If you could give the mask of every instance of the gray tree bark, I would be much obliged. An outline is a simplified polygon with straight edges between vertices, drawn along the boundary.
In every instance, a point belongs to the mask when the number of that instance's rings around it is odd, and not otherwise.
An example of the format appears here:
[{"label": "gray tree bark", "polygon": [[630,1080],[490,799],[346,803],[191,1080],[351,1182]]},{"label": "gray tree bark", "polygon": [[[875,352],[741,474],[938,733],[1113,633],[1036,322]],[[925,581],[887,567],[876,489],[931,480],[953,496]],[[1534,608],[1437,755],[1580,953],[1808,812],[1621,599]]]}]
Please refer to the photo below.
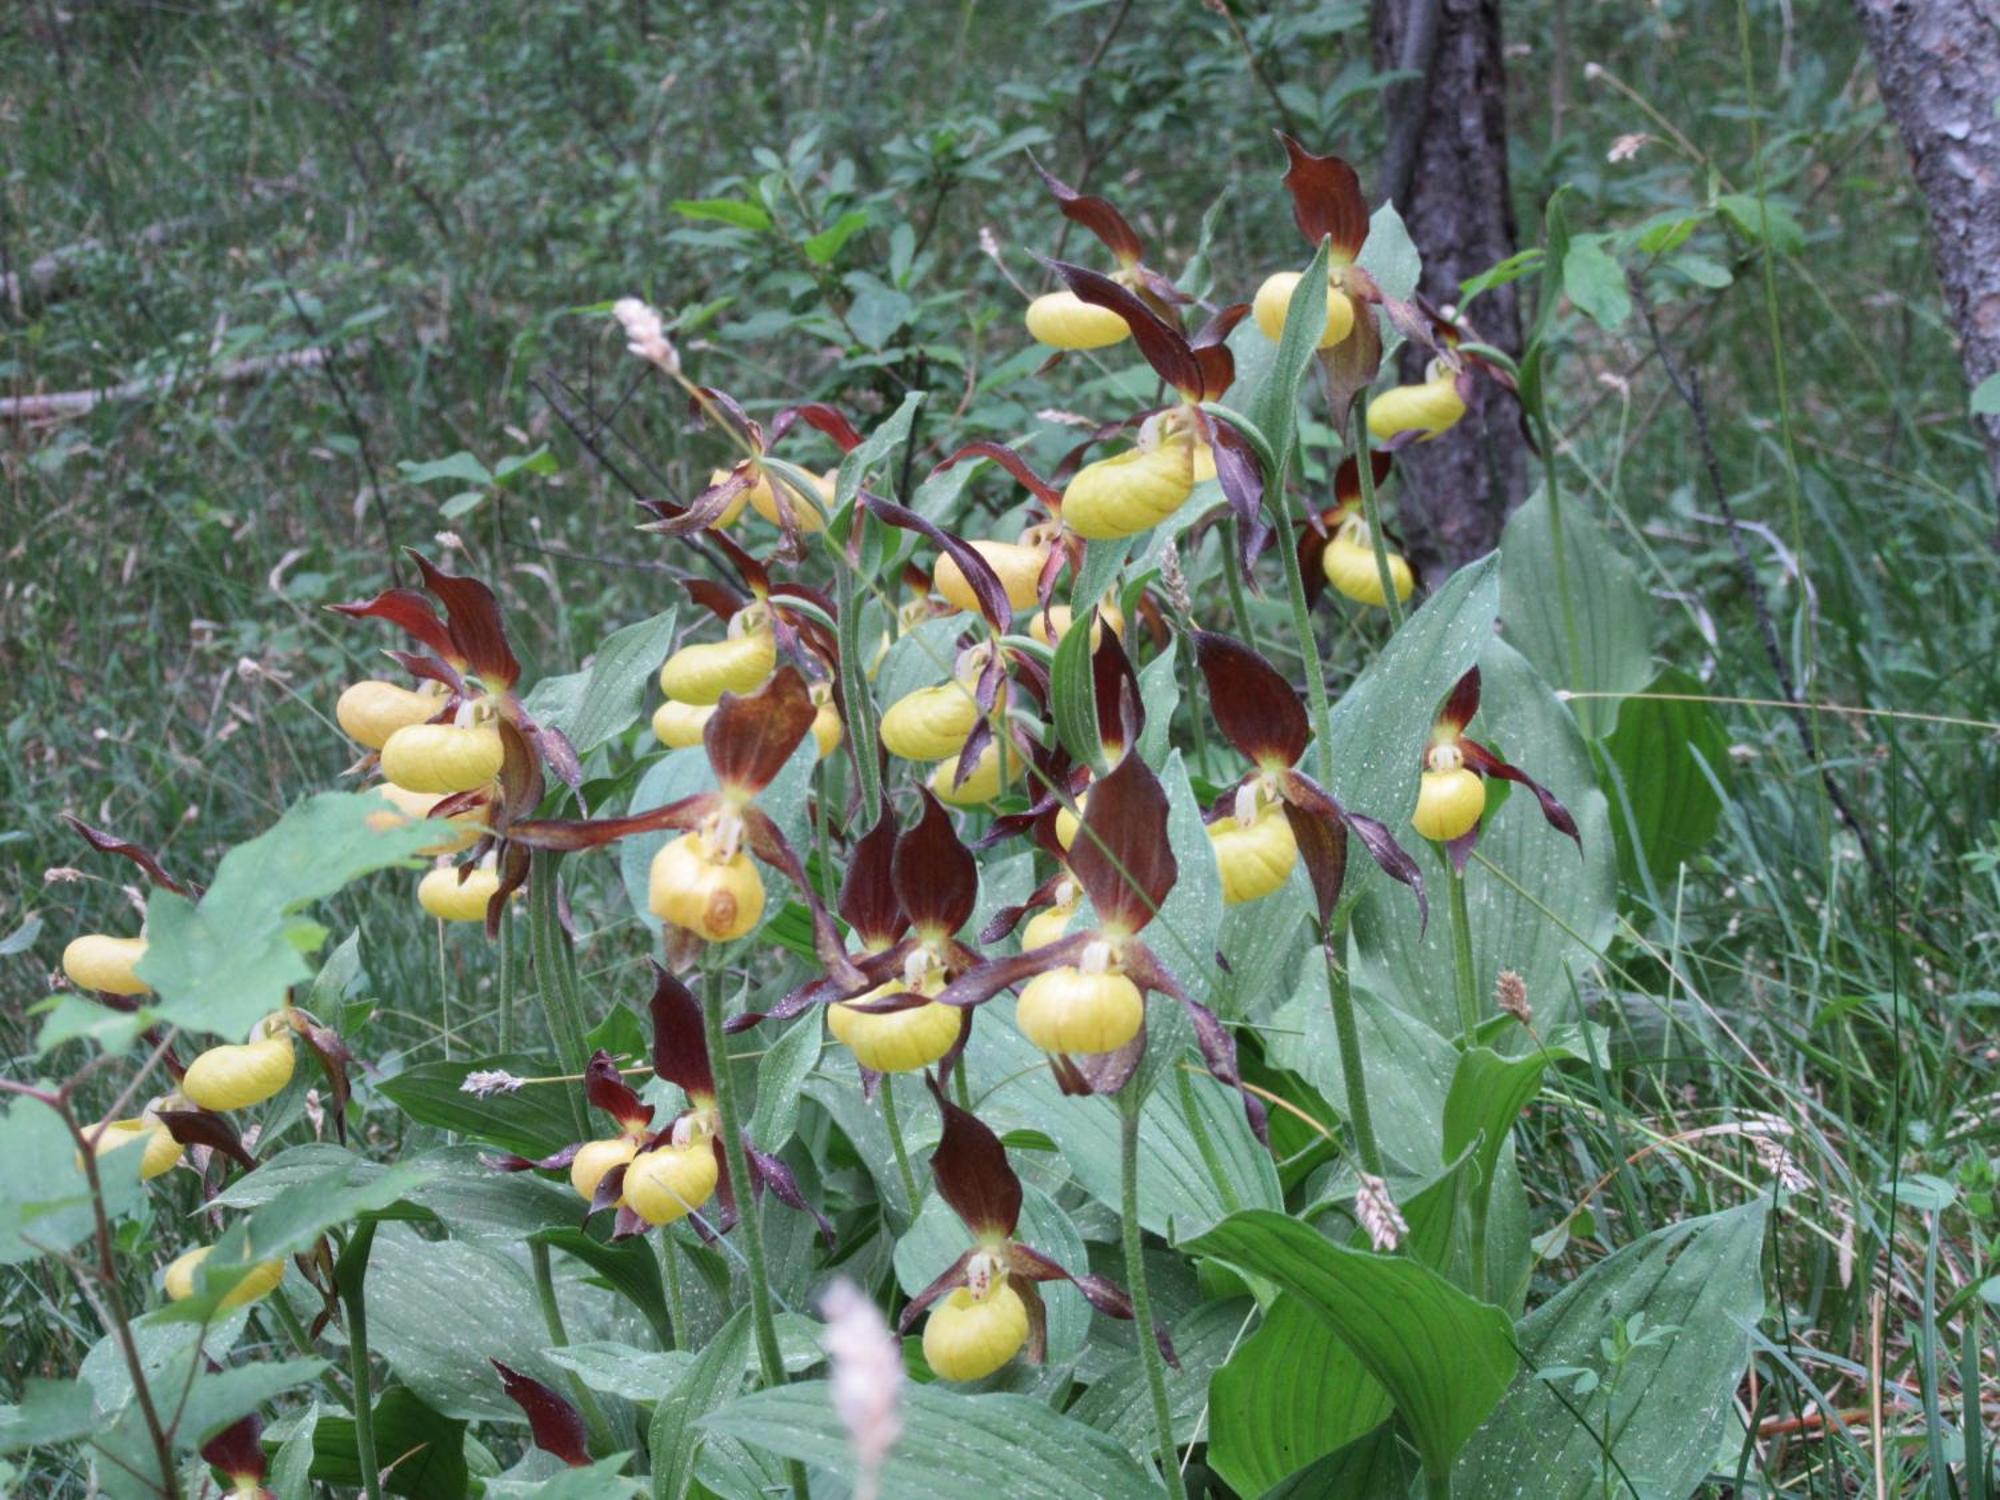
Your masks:
[{"label": "gray tree bark", "polygon": [[[2000,120],[1993,107],[2000,90],[2000,12],[1978,0],[1856,0],[1856,8],[1876,67],[1881,95],[1903,138],[1930,212],[1934,262],[1960,341],[1960,360],[1969,388],[2000,369]],[[2000,417],[1973,418],[1983,438],[1996,489],[2000,493]]]},{"label": "gray tree bark", "polygon": [[[1427,84],[1401,84],[1389,94],[1390,137],[1380,194],[1395,202],[1423,259],[1422,293],[1436,304],[1455,304],[1461,282],[1515,253],[1518,238],[1507,167],[1505,89],[1499,0],[1376,0],[1371,23],[1377,67],[1427,69]],[[1466,416],[1452,432],[1398,453],[1398,514],[1412,560],[1434,580],[1493,549],[1508,513],[1526,496],[1528,457],[1515,398],[1483,379]],[[1518,355],[1522,343],[1520,303],[1512,285],[1481,297],[1470,315],[1479,339]],[[1425,358],[1413,347],[1403,352],[1400,375],[1405,381],[1421,379]]]}]

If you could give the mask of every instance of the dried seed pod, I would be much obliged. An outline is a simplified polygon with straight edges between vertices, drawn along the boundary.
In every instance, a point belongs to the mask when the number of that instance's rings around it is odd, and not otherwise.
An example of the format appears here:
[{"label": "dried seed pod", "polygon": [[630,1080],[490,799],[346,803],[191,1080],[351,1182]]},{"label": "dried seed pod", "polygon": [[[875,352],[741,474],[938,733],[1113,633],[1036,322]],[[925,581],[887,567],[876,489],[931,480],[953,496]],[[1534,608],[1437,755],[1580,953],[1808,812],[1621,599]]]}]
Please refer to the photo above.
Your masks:
[{"label": "dried seed pod", "polygon": [[1016,1011],[1016,1025],[1028,1040],[1046,1053],[1097,1054],[1115,1051],[1137,1035],[1144,1018],[1143,996],[1128,977],[1114,972],[1089,972],[1074,966],[1060,966],[1037,975],[1021,990]]},{"label": "dried seed pod", "polygon": [[214,1046],[201,1053],[188,1065],[180,1085],[183,1096],[198,1108],[221,1112],[247,1108],[274,1097],[290,1082],[296,1063],[290,1023],[283,1012],[275,1012],[259,1023],[249,1043]]},{"label": "dried seed pod", "polygon": [[968,1287],[958,1287],[930,1310],[923,1336],[924,1356],[932,1371],[942,1379],[961,1382],[980,1379],[1006,1365],[1025,1345],[1030,1328],[1026,1306],[1003,1273],[995,1278],[983,1298]]},{"label": "dried seed pod", "polygon": [[935,761],[952,756],[962,747],[980,715],[971,685],[956,680],[912,692],[899,699],[884,712],[880,722],[880,740],[891,755],[910,760]]},{"label": "dried seed pod", "polygon": [[[957,1041],[965,1012],[936,1002],[890,1013],[870,1013],[856,1010],[850,1003],[835,1003],[827,1009],[828,1028],[837,1040],[848,1046],[862,1066],[880,1073],[915,1072],[940,1060]],[[877,999],[911,988],[895,980],[856,998],[859,1003]],[[933,970],[915,990],[933,996],[943,987],[943,971]]]},{"label": "dried seed pod", "polygon": [[[284,1261],[275,1259],[255,1263],[243,1277],[220,1301],[220,1311],[229,1311],[259,1301],[276,1288],[283,1279]],[[171,1301],[182,1301],[194,1294],[197,1269],[210,1254],[213,1247],[201,1246],[185,1252],[166,1267],[162,1279],[163,1290]]]},{"label": "dried seed pod", "polygon": [[1144,532],[1168,518],[1186,502],[1194,487],[1193,438],[1183,431],[1084,466],[1071,479],[1063,495],[1062,516],[1066,527],[1078,537],[1094,540],[1120,539]]},{"label": "dried seed pod", "polygon": [[339,726],[352,740],[369,749],[380,750],[397,730],[429,721],[439,712],[443,702],[442,685],[430,681],[414,691],[386,681],[364,680],[347,687],[336,702],[335,717]]},{"label": "dried seed pod", "polygon": [[62,965],[65,974],[79,989],[125,996],[150,994],[150,986],[136,975],[135,969],[149,947],[145,938],[121,938],[103,934],[85,934],[73,939],[64,950]]},{"label": "dried seed pod", "polygon": [[690,931],[710,942],[731,941],[754,930],[764,913],[765,893],[761,877],[750,858],[739,851],[719,860],[714,857],[700,832],[690,832],[666,844],[655,856],[649,872],[649,907],[661,920]]},{"label": "dried seed pod", "polygon": [[1048,293],[1034,299],[1026,310],[1025,320],[1029,333],[1040,343],[1062,350],[1089,350],[1112,346],[1130,337],[1131,330],[1124,318],[1114,311],[1084,301],[1072,291],[1065,289]]},{"label": "dried seed pod", "polygon": [[1217,860],[1225,905],[1234,905],[1265,897],[1284,887],[1299,854],[1292,826],[1281,805],[1267,802],[1247,825],[1231,814],[1208,825],[1207,832]]},{"label": "dried seed pod", "polygon": [[[1040,577],[1047,555],[1046,548],[1023,543],[981,539],[968,543],[990,566],[998,577],[1012,608],[1017,611],[1027,610],[1038,602]],[[978,611],[978,600],[958,564],[949,554],[941,554],[934,569],[932,582],[936,592],[959,610]]]},{"label": "dried seed pod", "polygon": [[498,727],[491,723],[466,726],[422,723],[402,727],[389,736],[381,751],[382,768],[390,781],[411,792],[438,794],[469,792],[484,788],[500,774],[504,761],[504,748]]},{"label": "dried seed pod", "polygon": [[[1297,272],[1279,272],[1271,275],[1260,286],[1253,303],[1253,316],[1259,328],[1274,342],[1281,338],[1293,295],[1303,275]],[[1327,296],[1325,324],[1316,348],[1327,349],[1343,341],[1352,330],[1355,320],[1355,307],[1347,294],[1330,281]]]},{"label": "dried seed pod", "polygon": [[418,887],[418,898],[423,910],[441,921],[462,923],[483,922],[492,899],[499,887],[499,877],[494,869],[482,865],[474,868],[461,881],[459,868],[452,866],[434,868],[423,876]]},{"label": "dried seed pod", "polygon": [[711,1141],[699,1135],[686,1146],[665,1145],[638,1155],[627,1169],[624,1181],[624,1195],[628,1206],[650,1225],[670,1224],[703,1207],[713,1195],[720,1175]]}]

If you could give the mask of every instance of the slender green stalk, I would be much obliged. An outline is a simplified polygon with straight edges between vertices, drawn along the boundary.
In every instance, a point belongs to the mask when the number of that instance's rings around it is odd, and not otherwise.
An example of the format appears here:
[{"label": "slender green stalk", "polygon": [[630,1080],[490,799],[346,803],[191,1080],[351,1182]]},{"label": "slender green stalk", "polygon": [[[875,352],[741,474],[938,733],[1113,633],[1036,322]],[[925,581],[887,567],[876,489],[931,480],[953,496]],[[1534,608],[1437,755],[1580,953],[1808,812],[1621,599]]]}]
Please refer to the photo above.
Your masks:
[{"label": "slender green stalk", "polygon": [[1456,997],[1461,1031],[1468,1045],[1480,1017],[1464,875],[1452,867],[1446,855],[1447,873],[1450,890],[1450,920],[1454,959]]},{"label": "slender green stalk", "polygon": [[[1552,560],[1563,621],[1567,656],[1568,680],[1562,685],[1573,689],[1582,686],[1580,676],[1582,649],[1571,578],[1567,565],[1567,539],[1562,517],[1553,429],[1547,412],[1544,369],[1537,373],[1543,377],[1535,382],[1535,395],[1531,413],[1542,458]],[[1546,363],[1546,354],[1539,357],[1542,364]]]},{"label": "slender green stalk", "polygon": [[338,1263],[336,1279],[345,1318],[353,1396],[356,1454],[366,1500],[381,1500],[382,1493],[373,1424],[373,1401],[370,1383],[365,1294],[365,1277],[374,1234],[374,1223],[368,1220],[357,1227]]},{"label": "slender green stalk", "polygon": [[437,939],[442,1050],[444,1060],[450,1062],[453,1056],[453,1027],[451,1013],[451,998],[452,980],[446,947],[445,923],[438,920],[435,924]]},{"label": "slender green stalk", "polygon": [[[563,1072],[581,1078],[587,1062],[586,1029],[572,959],[558,916],[560,854],[539,849],[533,856],[530,883],[530,942],[537,986]],[[579,1140],[589,1135],[589,1121],[581,1082],[567,1086]]]},{"label": "slender green stalk", "polygon": [[1163,1355],[1157,1342],[1143,1255],[1143,1239],[1138,1210],[1138,1153],[1143,1097],[1136,1088],[1129,1088],[1116,1096],[1121,1115],[1121,1213],[1128,1288],[1133,1302],[1136,1336],[1149,1387],[1158,1452],[1170,1496],[1175,1500],[1187,1500],[1186,1487],[1179,1468],[1173,1437]]},{"label": "slender green stalk", "polygon": [[668,1305],[670,1324],[669,1349],[676,1350],[684,1348],[688,1341],[686,1332],[684,1295],[679,1264],[679,1252],[668,1226],[662,1226],[660,1237],[660,1258]]},{"label": "slender green stalk", "polygon": [[1275,509],[1280,542],[1274,549],[1281,559],[1291,606],[1297,646],[1301,656],[1316,744],[1319,779],[1331,786],[1334,764],[1330,730],[1330,704],[1296,548],[1293,542],[1302,519],[1294,515],[1285,483],[1286,464],[1281,460],[1279,472],[1267,479],[1265,500]]},{"label": "slender green stalk", "polygon": [[518,984],[518,959],[512,912],[502,913],[498,936],[498,1005],[499,1051],[504,1054],[511,1051],[514,1043],[516,989]]},{"label": "slender green stalk", "polygon": [[1345,960],[1347,930],[1345,917],[1335,914],[1322,945],[1326,966],[1330,1001],[1339,1049],[1350,1123],[1354,1131],[1357,1152],[1363,1169],[1375,1176],[1383,1176],[1383,1164],[1372,1121],[1350,977]]},{"label": "slender green stalk", "polygon": [[[532,1271],[538,1302],[551,1345],[557,1348],[567,1347],[569,1342],[555,1290],[550,1250],[546,1244],[531,1239],[529,1243]],[[609,1452],[613,1443],[610,1427],[596,1395],[580,1377],[571,1374],[570,1384],[588,1429],[591,1449],[600,1455]]]},{"label": "slender green stalk", "polygon": [[[784,1385],[786,1377],[775,1329],[760,1217],[742,1139],[740,1117],[723,1024],[723,969],[713,961],[708,964],[702,1008],[707,1051],[715,1082],[718,1125],[731,1184],[737,1196],[754,1331],[764,1384],[768,1387]],[[807,1500],[808,1492],[803,1468],[794,1460],[787,1462],[788,1477],[797,1500]]]},{"label": "slender green stalk", "polygon": [[885,1124],[891,1143],[901,1182],[905,1192],[909,1221],[914,1222],[919,1204],[919,1189],[909,1158],[900,1123],[894,1090],[894,1074],[884,1074],[881,1078],[880,1094]]},{"label": "slender green stalk", "polygon": [[1181,1104],[1204,1165],[1221,1197],[1226,1213],[1235,1213],[1243,1206],[1230,1174],[1226,1169],[1200,1110],[1191,1073],[1183,1066],[1174,1070]]},{"label": "slender green stalk", "polygon": [[1401,628],[1404,619],[1402,602],[1395,588],[1386,541],[1381,523],[1373,472],[1369,430],[1367,426],[1367,391],[1357,393],[1353,408],[1354,428],[1352,450],[1356,462],[1361,492],[1364,519],[1369,529],[1378,578],[1393,631]]},{"label": "slender green stalk", "polygon": [[1245,640],[1253,650],[1262,651],[1257,630],[1249,611],[1247,595],[1244,584],[1239,521],[1232,514],[1225,523],[1222,539],[1225,565],[1225,578],[1232,615]]}]

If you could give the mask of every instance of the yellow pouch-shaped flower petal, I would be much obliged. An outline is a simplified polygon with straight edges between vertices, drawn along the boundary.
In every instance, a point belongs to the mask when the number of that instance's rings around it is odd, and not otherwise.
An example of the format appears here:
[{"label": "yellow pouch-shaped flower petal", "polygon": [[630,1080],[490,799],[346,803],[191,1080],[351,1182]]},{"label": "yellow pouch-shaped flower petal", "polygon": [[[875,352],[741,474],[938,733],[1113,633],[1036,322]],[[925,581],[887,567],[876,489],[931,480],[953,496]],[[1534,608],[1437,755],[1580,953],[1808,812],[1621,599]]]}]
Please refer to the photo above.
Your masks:
[{"label": "yellow pouch-shaped flower petal", "polygon": [[769,629],[755,629],[721,641],[690,644],[673,653],[660,670],[659,685],[667,697],[685,704],[704,706],[717,704],[725,693],[745,694],[756,690],[773,674],[777,656],[775,638]]},{"label": "yellow pouch-shaped flower petal", "polygon": [[1418,802],[1411,822],[1421,836],[1437,842],[1448,842],[1470,832],[1484,813],[1486,798],[1484,782],[1477,774],[1463,766],[1422,773]]},{"label": "yellow pouch-shaped flower petal", "polygon": [[1064,289],[1048,293],[1033,300],[1026,311],[1025,320],[1029,333],[1040,343],[1062,350],[1088,350],[1112,346],[1130,337],[1130,327],[1122,316],[1112,310],[1086,302],[1072,291]]},{"label": "yellow pouch-shaped flower petal", "polygon": [[751,859],[740,851],[724,862],[711,860],[700,833],[692,831],[666,844],[655,856],[649,871],[649,906],[659,919],[693,932],[709,942],[731,941],[755,929],[764,911],[765,893],[761,877]]},{"label": "yellow pouch-shaped flower petal", "polygon": [[[1047,555],[1044,549],[1024,544],[981,539],[968,544],[993,568],[1013,609],[1021,612],[1036,604],[1039,597],[1039,577]],[[973,611],[978,608],[977,599],[958,564],[948,553],[939,557],[933,576],[933,586],[938,594],[960,610]]]},{"label": "yellow pouch-shaped flower petal", "polygon": [[1297,844],[1289,821],[1280,805],[1266,804],[1247,827],[1230,815],[1206,826],[1217,859],[1225,904],[1233,905],[1270,895],[1284,885],[1297,858]]},{"label": "yellow pouch-shaped flower petal", "polygon": [[963,746],[979,717],[972,687],[956,680],[915,691],[897,700],[883,715],[879,725],[882,744],[892,755],[909,760],[936,761],[953,755]]},{"label": "yellow pouch-shaped flower petal", "polygon": [[[1321,567],[1327,582],[1343,596],[1366,605],[1384,607],[1385,599],[1372,545],[1362,545],[1343,533],[1332,538],[1322,552]],[[1388,556],[1391,579],[1399,600],[1407,600],[1413,591],[1414,577],[1408,561],[1392,551]]]},{"label": "yellow pouch-shaped flower petal", "polygon": [[[1253,300],[1253,316],[1259,328],[1273,341],[1281,339],[1292,297],[1302,277],[1298,272],[1278,272],[1268,277],[1261,285]],[[1353,303],[1343,290],[1329,285],[1324,326],[1317,348],[1326,349],[1344,340],[1352,330],[1355,318]]]},{"label": "yellow pouch-shaped flower petal", "polygon": [[1423,383],[1396,387],[1371,400],[1368,410],[1368,428],[1377,442],[1385,442],[1405,432],[1415,431],[1423,434],[1422,441],[1431,440],[1453,427],[1465,415],[1466,405],[1458,390],[1455,378],[1448,372]]},{"label": "yellow pouch-shaped flower petal", "polygon": [[967,1287],[958,1287],[931,1308],[922,1340],[926,1362],[939,1378],[959,1382],[981,1379],[1005,1366],[1025,1345],[1029,1330],[1028,1312],[1022,1300],[1002,1276],[982,1301]]},{"label": "yellow pouch-shaped flower petal", "polygon": [[411,792],[445,794],[473,791],[485,787],[499,775],[504,762],[504,748],[498,728],[491,724],[462,727],[450,724],[416,724],[396,730],[380,751],[383,770],[389,780]]},{"label": "yellow pouch-shaped flower petal", "polygon": [[427,683],[423,689],[414,691],[386,681],[364,680],[346,688],[336,703],[336,722],[349,737],[366,748],[380,750],[396,730],[429,721],[442,707],[441,685]]},{"label": "yellow pouch-shaped flower petal", "polygon": [[265,1033],[274,1022],[269,1018],[260,1025],[258,1038],[246,1044],[227,1044],[206,1049],[190,1063],[181,1082],[182,1096],[200,1108],[220,1112],[248,1108],[274,1097],[291,1081],[296,1063],[290,1027],[278,1017],[275,1032]]},{"label": "yellow pouch-shaped flower petal", "polygon": [[488,907],[499,886],[497,871],[482,866],[473,868],[461,882],[458,867],[446,866],[432,869],[422,877],[418,890],[419,903],[427,913],[442,921],[460,923],[484,922]]},{"label": "yellow pouch-shaped flower petal", "polygon": [[79,989],[125,996],[150,994],[150,987],[136,975],[135,968],[147,951],[148,944],[145,938],[121,938],[103,934],[83,934],[72,940],[65,948],[62,960],[63,972]]},{"label": "yellow pouch-shaped flower petal", "polygon": [[1141,446],[1086,465],[1073,476],[1065,490],[1061,508],[1064,525],[1077,536],[1092,540],[1111,540],[1140,534],[1165,520],[1185,503],[1194,487],[1193,441],[1184,434],[1169,437],[1151,447]]},{"label": "yellow pouch-shaped flower petal", "polygon": [[1143,1021],[1143,997],[1131,979],[1117,973],[1089,973],[1068,965],[1037,974],[1019,995],[1015,1024],[1030,1042],[1047,1053],[1093,1054],[1113,1052],[1130,1041],[1138,1032]]},{"label": "yellow pouch-shaped flower petal", "polygon": [[649,1224],[660,1225],[676,1222],[689,1212],[698,1211],[712,1198],[719,1176],[713,1145],[704,1138],[684,1147],[663,1146],[639,1155],[627,1169],[623,1194],[628,1205]]}]

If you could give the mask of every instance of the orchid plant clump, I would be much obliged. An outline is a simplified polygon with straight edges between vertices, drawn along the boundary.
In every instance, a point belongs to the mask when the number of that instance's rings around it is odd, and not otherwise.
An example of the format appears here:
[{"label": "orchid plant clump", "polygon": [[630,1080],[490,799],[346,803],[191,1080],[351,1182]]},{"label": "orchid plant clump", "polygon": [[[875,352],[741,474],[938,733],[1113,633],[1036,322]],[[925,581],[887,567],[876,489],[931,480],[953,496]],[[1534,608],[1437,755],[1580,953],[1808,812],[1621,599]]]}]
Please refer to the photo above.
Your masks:
[{"label": "orchid plant clump", "polygon": [[[92,849],[131,859],[169,900],[169,930],[76,934],[62,959],[70,986],[151,1052],[111,1118],[73,1129],[100,1209],[97,1163],[198,1201],[199,1244],[164,1268],[156,1319],[206,1330],[253,1316],[321,1375],[320,1339],[340,1325],[343,1475],[372,1496],[392,1488],[413,1401],[431,1442],[464,1444],[460,1418],[520,1410],[533,1445],[496,1484],[557,1482],[623,1495],[648,1468],[656,1494],[807,1492],[847,1451],[867,1485],[898,1471],[899,1443],[977,1411],[1035,1464],[1058,1431],[1105,1493],[1184,1495],[1191,1454],[1204,1446],[1212,1493],[1259,1493],[1273,1481],[1221,1398],[1271,1374],[1258,1334],[1302,1309],[1332,1328],[1311,1368],[1361,1391],[1390,1458],[1443,1494],[1457,1452],[1510,1386],[1509,1283],[1527,1262],[1489,1236],[1488,1207],[1512,1115],[1457,1087],[1457,1070],[1523,1067],[1525,1001],[1488,1015],[1471,984],[1467,872],[1497,778],[1530,788],[1548,822],[1584,847],[1585,828],[1555,793],[1468,734],[1492,625],[1432,630],[1471,590],[1415,575],[1378,512],[1401,446],[1448,430],[1473,376],[1508,376],[1370,264],[1371,222],[1354,169],[1286,137],[1284,182],[1307,247],[1245,301],[1215,305],[1175,285],[1120,210],[1037,169],[1060,211],[1105,246],[1114,271],[1054,260],[1025,325],[1054,363],[1139,358],[1155,380],[1119,379],[1084,441],[1060,453],[1036,434],[920,437],[913,401],[866,434],[830,402],[747,402],[684,371],[671,320],[635,297],[612,307],[629,349],[702,445],[695,494],[637,493],[639,535],[674,578],[648,647],[530,687],[494,590],[413,554],[420,582],[333,607],[347,622],[395,626],[391,675],[354,681],[332,706],[358,790],[324,845],[272,850],[253,874],[286,921],[323,890],[297,874],[319,857],[405,868],[440,955],[483,977],[499,1045],[471,1058],[448,1020],[444,1061],[355,1056],[353,978],[296,967],[326,933],[285,927],[269,961],[237,961],[193,925],[231,916],[141,848],[78,823]],[[1371,1051],[1427,999],[1377,931],[1419,950],[1432,933],[1422,843],[1443,850],[1460,992],[1457,1032],[1423,1034],[1447,1139],[1413,1155],[1411,1125],[1377,1135],[1369,1097],[1391,1094]],[[188,1449],[242,1494],[271,1478],[259,1397],[197,1425],[146,1406],[158,1489],[180,1494]],[[428,1255],[492,1276],[494,1306],[532,1301],[526,1331],[453,1322]],[[1377,658],[1351,689],[1373,717],[1342,728],[1313,621],[1324,604]],[[1430,379],[1356,410],[1395,337],[1434,349]],[[201,1045],[200,995],[270,994],[254,1025]],[[1427,1396],[1388,1348],[1458,1349],[1459,1393]],[[1299,396],[1316,367],[1344,451],[1308,453]],[[443,1142],[386,1168],[343,1143],[386,1149],[389,1111]],[[897,1320],[911,1387],[887,1380],[870,1296]],[[802,1311],[827,1299],[843,1328],[823,1354]],[[1427,738],[1392,726],[1454,682]],[[1282,589],[1292,634],[1246,599]],[[1563,714],[1546,689],[1509,688],[1545,718]],[[131,1346],[134,1388],[159,1382]]]}]

